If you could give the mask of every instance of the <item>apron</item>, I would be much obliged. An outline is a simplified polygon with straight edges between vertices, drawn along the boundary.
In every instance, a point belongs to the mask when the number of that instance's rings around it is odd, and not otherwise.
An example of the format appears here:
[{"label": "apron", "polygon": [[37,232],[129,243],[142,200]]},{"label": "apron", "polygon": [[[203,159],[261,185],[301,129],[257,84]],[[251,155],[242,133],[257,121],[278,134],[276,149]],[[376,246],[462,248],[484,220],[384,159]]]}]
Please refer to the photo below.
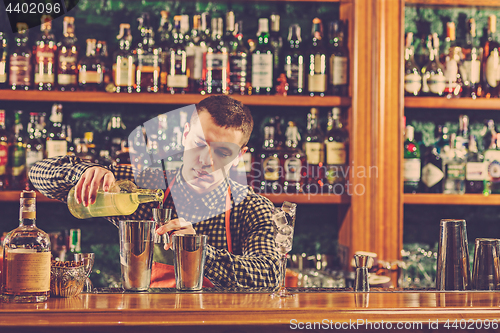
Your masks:
[{"label": "apron", "polygon": [[[166,262],[173,262],[173,251],[169,250],[169,251],[164,250],[163,244],[155,244],[154,251],[154,256],[164,259],[164,262],[153,262],[152,267],[151,281],[150,288],[176,288],[174,266]],[[229,253],[232,253],[232,241],[230,231],[231,193],[229,185],[226,197],[225,226],[228,249]],[[166,200],[175,181],[175,178],[165,191],[164,197],[164,201]],[[203,279],[203,287],[215,287],[205,276]]]}]

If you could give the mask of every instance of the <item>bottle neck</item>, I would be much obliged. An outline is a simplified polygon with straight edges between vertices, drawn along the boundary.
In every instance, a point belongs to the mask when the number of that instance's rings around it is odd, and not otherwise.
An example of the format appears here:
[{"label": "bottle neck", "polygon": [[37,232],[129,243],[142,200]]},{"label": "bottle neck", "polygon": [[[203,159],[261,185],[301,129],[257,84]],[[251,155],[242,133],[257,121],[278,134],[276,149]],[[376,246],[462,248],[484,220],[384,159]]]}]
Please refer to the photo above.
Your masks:
[{"label": "bottle neck", "polygon": [[21,198],[20,201],[20,212],[19,225],[22,226],[36,226],[36,199],[34,198]]},{"label": "bottle neck", "polygon": [[152,202],[156,201],[159,202],[163,201],[164,192],[160,189],[156,190],[148,189],[138,189],[133,192],[137,193],[137,199],[139,203],[143,203]]}]

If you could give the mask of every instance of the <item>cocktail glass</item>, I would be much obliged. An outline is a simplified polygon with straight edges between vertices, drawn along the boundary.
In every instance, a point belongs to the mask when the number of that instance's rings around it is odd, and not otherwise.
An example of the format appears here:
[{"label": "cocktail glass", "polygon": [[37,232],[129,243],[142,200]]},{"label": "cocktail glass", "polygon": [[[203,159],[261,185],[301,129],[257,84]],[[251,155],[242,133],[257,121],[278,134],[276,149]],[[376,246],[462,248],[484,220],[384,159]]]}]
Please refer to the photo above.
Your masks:
[{"label": "cocktail glass", "polygon": [[83,262],[83,264],[85,268],[85,273],[87,277],[85,283],[84,291],[87,292],[92,292],[93,288],[92,283],[89,277],[92,271],[93,266],[95,258],[95,254],[93,253],[75,253],[74,256],[74,260],[78,262]]}]

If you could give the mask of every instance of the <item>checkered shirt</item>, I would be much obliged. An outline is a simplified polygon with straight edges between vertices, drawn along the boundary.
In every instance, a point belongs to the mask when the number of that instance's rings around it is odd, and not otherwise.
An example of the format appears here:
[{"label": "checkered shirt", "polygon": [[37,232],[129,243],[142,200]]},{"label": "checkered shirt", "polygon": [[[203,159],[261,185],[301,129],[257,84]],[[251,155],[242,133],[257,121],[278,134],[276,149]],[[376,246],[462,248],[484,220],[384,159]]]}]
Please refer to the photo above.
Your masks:
[{"label": "checkered shirt", "polygon": [[[141,188],[163,188],[175,178],[175,182],[163,207],[172,209],[172,218],[182,217],[189,221],[201,221],[192,225],[198,234],[207,235],[208,241],[205,269],[205,275],[216,287],[229,288],[260,288],[275,289],[279,279],[279,257],[274,245],[272,227],[271,212],[274,206],[268,199],[255,193],[251,188],[229,180],[193,203],[192,196],[186,185],[180,172],[169,172],[165,175],[161,170],[153,169],[140,173],[135,180],[132,166],[109,166],[117,180],[126,179],[133,181]],[[38,191],[50,198],[66,202],[68,192],[78,181],[87,168],[98,165],[90,163],[73,156],[63,156],[58,158],[46,159],[37,163],[30,169],[29,178]],[[152,209],[159,204],[151,202],[140,204],[136,212],[128,216],[106,218],[116,225],[120,219],[143,220],[152,220]],[[231,189],[230,231],[232,242],[232,254],[228,251],[225,227],[225,203],[228,185]],[[174,204],[172,196],[176,199]]]}]

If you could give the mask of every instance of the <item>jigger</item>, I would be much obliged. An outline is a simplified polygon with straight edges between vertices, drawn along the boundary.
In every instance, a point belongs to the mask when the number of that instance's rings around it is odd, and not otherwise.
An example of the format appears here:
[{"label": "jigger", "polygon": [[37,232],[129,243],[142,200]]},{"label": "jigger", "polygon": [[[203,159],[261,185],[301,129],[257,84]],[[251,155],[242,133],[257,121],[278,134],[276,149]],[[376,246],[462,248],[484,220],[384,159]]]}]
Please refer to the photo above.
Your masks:
[{"label": "jigger", "polygon": [[[172,209],[158,208],[153,208],[152,211],[153,215],[153,219],[157,224],[158,228],[159,227],[167,223],[171,218]],[[158,244],[169,244],[170,242],[170,237],[169,237],[168,233],[166,233],[161,236],[155,233],[155,243]]]},{"label": "jigger", "polygon": [[366,255],[362,255],[356,254],[354,257],[356,269],[354,291],[363,292],[369,292],[368,271],[367,264],[370,257]]}]

